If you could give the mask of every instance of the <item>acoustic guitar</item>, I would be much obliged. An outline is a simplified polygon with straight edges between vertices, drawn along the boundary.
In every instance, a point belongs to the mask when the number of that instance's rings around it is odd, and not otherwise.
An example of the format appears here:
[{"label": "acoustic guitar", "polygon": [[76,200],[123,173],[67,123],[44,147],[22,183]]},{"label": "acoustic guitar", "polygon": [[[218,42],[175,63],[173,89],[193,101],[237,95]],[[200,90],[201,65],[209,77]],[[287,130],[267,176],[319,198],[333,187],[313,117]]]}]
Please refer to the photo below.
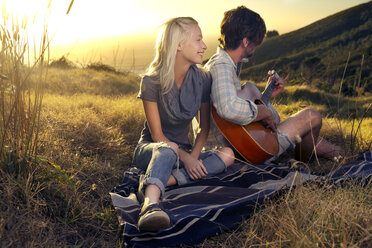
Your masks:
[{"label": "acoustic guitar", "polygon": [[[255,122],[245,125],[239,125],[226,120],[219,116],[213,104],[211,109],[212,117],[216,125],[223,135],[228,141],[243,158],[249,162],[254,164],[258,164],[262,163],[279,152],[279,148],[277,133],[268,128],[263,122]],[[260,99],[256,99],[253,101],[257,104],[263,104],[268,105],[271,96],[275,88],[275,83],[279,76],[274,70],[269,71],[269,75],[275,75],[275,76],[264,91]]]}]

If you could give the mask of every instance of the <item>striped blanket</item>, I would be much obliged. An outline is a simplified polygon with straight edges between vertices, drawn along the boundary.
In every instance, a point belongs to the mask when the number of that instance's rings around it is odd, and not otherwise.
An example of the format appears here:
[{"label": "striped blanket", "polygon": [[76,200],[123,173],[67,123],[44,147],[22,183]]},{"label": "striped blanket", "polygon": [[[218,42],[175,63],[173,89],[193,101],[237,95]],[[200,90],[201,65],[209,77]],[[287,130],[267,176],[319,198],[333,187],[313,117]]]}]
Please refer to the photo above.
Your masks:
[{"label": "striped blanket", "polygon": [[169,228],[156,233],[146,232],[139,232],[136,227],[140,206],[135,196],[138,186],[139,170],[132,168],[125,173],[122,183],[110,192],[111,198],[118,215],[119,222],[122,227],[123,242],[126,247],[153,247],[176,246],[181,244],[192,245],[198,244],[206,238],[233,228],[244,218],[250,215],[263,200],[283,192],[291,187],[311,182],[318,182],[338,185],[350,179],[359,180],[364,184],[371,180],[372,172],[372,162],[371,151],[360,155],[355,161],[346,164],[326,175],[320,176],[310,174],[300,166],[290,166],[290,164],[279,164],[250,166],[240,163],[236,163],[229,167],[227,171],[213,178],[180,187],[169,187],[162,199],[162,205],[171,218],[172,222]]}]

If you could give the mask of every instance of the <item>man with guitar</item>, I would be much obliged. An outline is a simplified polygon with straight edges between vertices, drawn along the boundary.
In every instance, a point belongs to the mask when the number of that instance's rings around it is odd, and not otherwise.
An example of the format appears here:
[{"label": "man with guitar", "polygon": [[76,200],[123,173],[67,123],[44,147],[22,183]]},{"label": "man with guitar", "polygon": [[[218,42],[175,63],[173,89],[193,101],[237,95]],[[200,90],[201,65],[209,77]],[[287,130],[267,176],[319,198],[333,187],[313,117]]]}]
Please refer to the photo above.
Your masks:
[{"label": "man with guitar", "polygon": [[[312,153],[331,159],[338,158],[344,155],[344,151],[318,136],[322,125],[322,118],[319,112],[310,108],[300,111],[281,123],[274,108],[267,101],[279,94],[284,88],[285,81],[275,73],[269,78],[267,87],[262,96],[256,86],[249,82],[242,86],[239,79],[242,62],[252,55],[257,47],[262,43],[266,33],[266,26],[260,15],[243,6],[225,12],[221,25],[221,35],[219,39],[220,45],[215,55],[210,58],[205,68],[210,71],[213,79],[211,93],[212,107],[211,130],[207,146],[211,147],[231,145],[247,160],[254,163],[262,162],[271,157],[277,157],[290,147],[295,147],[296,159],[307,162]],[[265,131],[262,141],[258,141],[248,130],[249,125],[259,124],[269,131]],[[256,143],[254,148],[243,142],[245,133],[253,140],[248,142]],[[255,162],[255,156],[262,151],[268,154]],[[274,147],[272,152],[266,150],[270,148],[263,147],[265,142]],[[245,128],[239,134],[236,127],[232,128],[229,124]],[[274,141],[269,141],[269,135],[274,135]],[[244,156],[244,148],[249,154]],[[221,119],[222,124],[216,119]]]}]

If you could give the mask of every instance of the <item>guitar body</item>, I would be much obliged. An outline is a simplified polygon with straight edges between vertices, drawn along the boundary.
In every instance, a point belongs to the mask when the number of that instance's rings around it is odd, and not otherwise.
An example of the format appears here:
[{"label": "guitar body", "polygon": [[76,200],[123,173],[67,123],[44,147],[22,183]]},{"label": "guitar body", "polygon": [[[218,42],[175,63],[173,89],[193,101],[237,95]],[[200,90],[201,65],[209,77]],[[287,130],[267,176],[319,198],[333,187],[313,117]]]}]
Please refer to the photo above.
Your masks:
[{"label": "guitar body", "polygon": [[254,164],[258,164],[262,163],[279,152],[279,147],[277,133],[272,132],[271,128],[265,128],[260,122],[256,122],[243,126],[230,122],[222,118],[217,114],[216,110],[213,105],[211,109],[212,113],[212,117],[216,125],[224,136],[240,155],[245,159],[250,162]]},{"label": "guitar body", "polygon": [[[254,164],[258,164],[262,163],[279,152],[279,146],[277,133],[272,131],[270,128],[266,128],[261,122],[255,122],[242,126],[228,121],[220,117],[213,105],[211,108],[212,117],[216,125],[224,136],[240,155],[246,160]],[[267,73],[271,76],[268,85],[262,94],[257,88],[256,86],[251,83],[247,83],[241,87],[243,88],[236,93],[239,98],[253,100],[257,104],[264,104],[268,107],[269,100],[276,86],[275,85],[277,79],[279,79],[279,76],[273,69]],[[271,109],[274,115],[277,114],[275,110]],[[279,118],[279,116],[275,117]]]}]

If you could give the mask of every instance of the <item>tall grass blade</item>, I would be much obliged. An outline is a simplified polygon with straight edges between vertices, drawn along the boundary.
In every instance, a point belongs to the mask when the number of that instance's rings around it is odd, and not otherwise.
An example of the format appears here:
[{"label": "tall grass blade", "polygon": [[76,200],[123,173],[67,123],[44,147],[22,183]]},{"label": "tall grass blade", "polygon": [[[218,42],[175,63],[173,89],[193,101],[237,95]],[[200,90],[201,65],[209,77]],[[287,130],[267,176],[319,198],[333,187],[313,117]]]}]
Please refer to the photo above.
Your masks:
[{"label": "tall grass blade", "polygon": [[74,0],[71,0],[70,4],[66,13],[66,15],[68,15],[74,2]]},{"label": "tall grass blade", "polygon": [[[7,18],[3,17],[0,32],[1,43],[0,60],[0,74],[5,76],[0,78],[0,109],[1,113],[0,126],[0,165],[5,166],[6,170],[9,164],[23,170],[24,162],[36,157],[37,149],[38,137],[43,94],[41,85],[45,77],[45,63],[48,63],[49,57],[49,42],[47,29],[45,24],[43,31],[39,51],[34,47],[34,62],[30,64],[30,55],[27,31],[27,18],[20,22],[12,17],[10,23]],[[38,75],[35,80],[30,76],[31,74]],[[5,8],[3,5],[3,14],[7,17]],[[28,60],[24,60],[27,54]]]}]

